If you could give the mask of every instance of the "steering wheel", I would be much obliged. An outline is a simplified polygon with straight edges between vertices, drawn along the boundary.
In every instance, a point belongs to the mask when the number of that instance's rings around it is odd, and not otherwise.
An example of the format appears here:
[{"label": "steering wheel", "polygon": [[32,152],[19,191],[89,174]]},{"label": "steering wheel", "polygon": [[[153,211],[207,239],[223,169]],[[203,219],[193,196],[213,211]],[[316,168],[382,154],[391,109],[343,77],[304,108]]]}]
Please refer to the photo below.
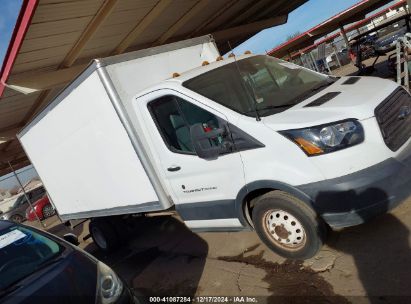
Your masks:
[{"label": "steering wheel", "polygon": [[33,258],[23,257],[17,257],[17,258],[12,260],[5,263],[1,266],[0,267],[0,272],[4,271],[5,269],[9,268],[14,265],[29,261],[34,261],[34,259]]}]

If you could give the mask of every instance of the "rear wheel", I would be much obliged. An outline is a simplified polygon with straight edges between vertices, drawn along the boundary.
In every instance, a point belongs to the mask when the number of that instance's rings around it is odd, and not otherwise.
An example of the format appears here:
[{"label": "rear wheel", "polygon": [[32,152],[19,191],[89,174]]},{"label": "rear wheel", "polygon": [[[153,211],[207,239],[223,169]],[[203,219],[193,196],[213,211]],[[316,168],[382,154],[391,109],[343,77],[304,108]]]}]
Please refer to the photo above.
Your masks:
[{"label": "rear wheel", "polygon": [[93,240],[97,247],[103,251],[108,252],[112,251],[118,248],[120,244],[119,238],[114,228],[111,223],[107,220],[103,219],[91,219],[89,226],[89,231]]},{"label": "rear wheel", "polygon": [[23,222],[24,217],[18,214],[15,214],[11,216],[10,220],[14,222],[19,223]]},{"label": "rear wheel", "polygon": [[44,218],[47,218],[53,216],[55,214],[55,210],[52,206],[51,204],[48,204],[44,206],[42,212]]},{"label": "rear wheel", "polygon": [[294,259],[308,259],[315,255],[321,248],[326,234],[326,228],[323,222],[309,206],[300,200],[289,194],[281,191],[272,191],[260,197],[253,208],[252,216],[255,229],[261,240],[274,252],[284,257]]}]

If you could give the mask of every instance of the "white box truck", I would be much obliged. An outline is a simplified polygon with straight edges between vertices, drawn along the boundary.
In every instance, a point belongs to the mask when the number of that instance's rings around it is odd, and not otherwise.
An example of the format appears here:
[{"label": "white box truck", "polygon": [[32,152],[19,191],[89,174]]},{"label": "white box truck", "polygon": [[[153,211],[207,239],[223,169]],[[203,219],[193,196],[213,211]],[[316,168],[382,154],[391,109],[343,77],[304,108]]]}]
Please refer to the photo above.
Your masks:
[{"label": "white box truck", "polygon": [[311,257],[322,247],[328,225],[333,228],[357,225],[378,214],[386,212],[407,198],[411,190],[411,98],[409,93],[392,81],[369,77],[330,77],[269,56],[248,54],[222,59],[210,35],[190,40],[107,58],[95,60],[30,123],[18,134],[21,143],[41,178],[62,220],[90,219],[90,233],[98,247],[108,250],[118,246],[118,226],[138,214],[148,214],[166,210],[176,212],[188,227],[196,231],[232,231],[253,229],[270,249],[285,257],[301,259]]}]

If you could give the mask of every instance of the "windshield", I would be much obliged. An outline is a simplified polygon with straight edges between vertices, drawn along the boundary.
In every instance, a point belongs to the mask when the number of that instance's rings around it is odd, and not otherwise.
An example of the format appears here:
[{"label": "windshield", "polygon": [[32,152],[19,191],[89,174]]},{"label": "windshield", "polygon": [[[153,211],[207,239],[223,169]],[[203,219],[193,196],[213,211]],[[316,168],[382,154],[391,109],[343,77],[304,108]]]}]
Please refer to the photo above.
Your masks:
[{"label": "windshield", "polygon": [[333,82],[328,76],[319,74],[308,70],[294,64],[271,57],[261,55],[240,60],[223,66],[200,75],[183,83],[185,87],[219,103],[239,113],[255,117],[256,107],[259,115],[264,116],[269,115],[283,111],[291,107],[300,102],[307,97],[307,93],[315,91]]},{"label": "windshield", "polygon": [[19,226],[12,226],[4,230],[0,231],[0,297],[6,293],[6,289],[38,270],[46,264],[60,255],[64,248],[52,240],[32,230]]}]

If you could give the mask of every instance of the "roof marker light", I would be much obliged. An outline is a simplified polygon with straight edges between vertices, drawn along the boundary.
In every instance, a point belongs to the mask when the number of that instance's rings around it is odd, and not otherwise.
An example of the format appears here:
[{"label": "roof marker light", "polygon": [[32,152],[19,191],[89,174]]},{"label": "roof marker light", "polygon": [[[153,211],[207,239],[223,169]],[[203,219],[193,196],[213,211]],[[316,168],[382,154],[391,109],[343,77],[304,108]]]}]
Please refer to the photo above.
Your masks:
[{"label": "roof marker light", "polygon": [[209,65],[209,62],[207,61],[203,61],[202,63],[202,67],[203,66]]},{"label": "roof marker light", "polygon": [[180,76],[180,74],[176,72],[172,74],[172,77],[175,78]]},{"label": "roof marker light", "polygon": [[224,59],[223,56],[218,56],[216,59],[216,61],[222,61]]},{"label": "roof marker light", "polygon": [[246,50],[244,53],[244,55],[248,55],[253,53],[249,50]]},{"label": "roof marker light", "polygon": [[235,54],[233,53],[231,53],[227,56],[230,58],[235,57]]}]

